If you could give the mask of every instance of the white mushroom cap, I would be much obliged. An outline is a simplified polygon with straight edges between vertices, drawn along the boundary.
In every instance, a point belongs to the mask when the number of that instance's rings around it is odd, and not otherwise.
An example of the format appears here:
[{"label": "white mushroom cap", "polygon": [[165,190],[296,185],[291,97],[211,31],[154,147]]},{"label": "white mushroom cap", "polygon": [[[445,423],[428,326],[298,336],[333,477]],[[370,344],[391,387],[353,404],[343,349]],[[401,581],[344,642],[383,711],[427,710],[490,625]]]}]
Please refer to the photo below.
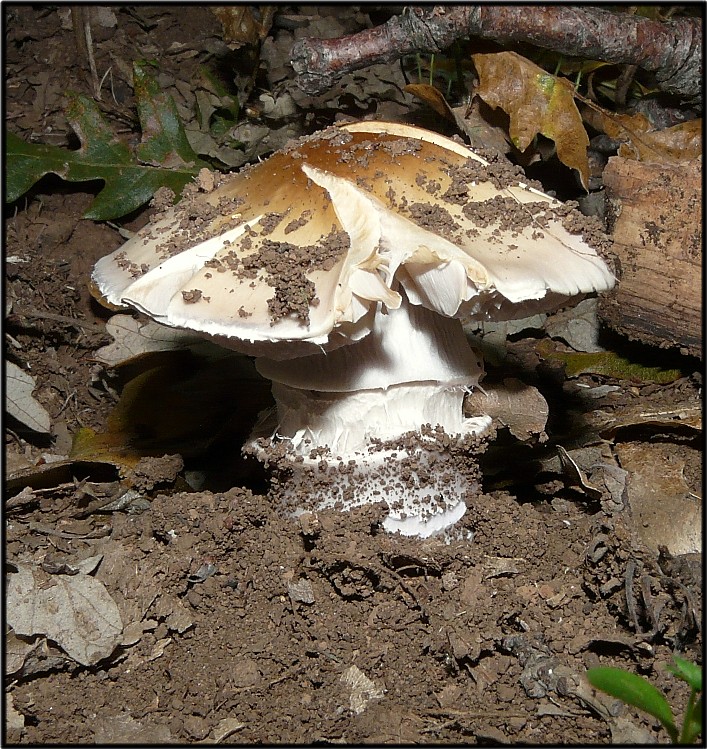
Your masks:
[{"label": "white mushroom cap", "polygon": [[416,127],[380,122],[359,122],[332,128],[301,140],[259,164],[224,178],[210,193],[196,190],[113,253],[98,262],[92,275],[96,288],[110,305],[131,305],[164,324],[198,331],[216,338],[219,343],[259,356],[282,360],[335,349],[370,334],[379,305],[394,311],[401,303],[401,287],[411,302],[448,317],[471,317],[478,320],[509,319],[551,309],[577,295],[611,289],[615,280],[602,259],[581,234],[583,218],[575,211],[519,180],[512,167],[489,164],[458,142]]}]

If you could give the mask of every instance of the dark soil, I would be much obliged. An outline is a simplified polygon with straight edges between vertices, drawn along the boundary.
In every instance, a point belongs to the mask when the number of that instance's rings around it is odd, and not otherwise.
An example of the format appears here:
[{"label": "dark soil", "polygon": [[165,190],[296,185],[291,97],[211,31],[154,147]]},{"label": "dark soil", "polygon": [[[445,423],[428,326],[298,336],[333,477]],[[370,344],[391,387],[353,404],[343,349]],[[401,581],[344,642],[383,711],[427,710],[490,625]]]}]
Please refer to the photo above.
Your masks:
[{"label": "dark soil", "polygon": [[[672,519],[679,530],[682,511],[700,513],[702,459],[700,362],[678,358],[682,376],[665,385],[585,374],[571,379],[539,357],[534,337],[509,342],[507,364],[514,376],[538,387],[550,403],[547,442],[519,441],[500,426],[498,442],[483,455],[484,493],[468,499],[469,508],[452,540],[400,538],[381,531],[382,507],[285,517],[267,493],[267,476],[240,456],[240,447],[269,396],[267,382],[198,363],[196,355],[143,356],[112,374],[94,358],[96,350],[112,341],[104,326],[111,314],[93,300],[87,287],[92,264],[124,242],[117,225],[82,219],[96,191],[48,176],[5,214],[6,357],[36,378],[35,399],[50,413],[51,434],[42,435],[9,418],[6,433],[5,557],[11,575],[18,565],[34,566],[49,586],[80,560],[103,555],[94,576],[117,604],[124,630],[110,655],[86,667],[38,632],[8,640],[8,662],[5,738],[9,743],[481,743],[593,744],[667,742],[657,722],[592,691],[583,674],[591,665],[615,665],[646,676],[664,692],[679,717],[687,704],[688,688],[665,672],[674,652],[701,663],[702,556],[687,537],[651,532],[642,465],[672,478],[656,504],[677,498]],[[6,6],[6,126],[24,138],[66,146],[75,141],[63,114],[62,93],[69,88],[91,94],[91,82],[71,29],[54,6]],[[220,24],[205,6],[115,8],[115,25],[93,24],[98,77],[113,65],[113,96],[105,86],[103,105],[112,124],[126,133],[136,128],[128,71],[133,58],[156,57],[166,87],[185,92],[199,65],[221,60]],[[338,107],[355,116],[371,111],[402,118],[410,105],[400,90],[372,75],[366,106],[354,94],[369,81],[363,73],[328,99],[296,98],[293,132],[332,123]],[[294,21],[270,32],[270,78],[295,32],[335,35],[360,28],[362,15],[348,7],[298,7]],[[117,399],[138,376],[151,383],[150,395],[116,407]],[[582,470],[581,479],[559,466],[555,445],[565,446]],[[80,460],[73,438],[97,433],[109,437],[91,443],[92,457]],[[197,395],[175,416],[168,394],[188,388]],[[147,222],[148,207],[118,224],[132,232]],[[655,366],[668,354],[638,349]],[[501,380],[507,371],[488,365],[488,381]],[[614,387],[594,398],[583,394],[605,384]],[[261,72],[251,102],[269,81]],[[130,501],[115,505],[127,486],[133,491]]]}]

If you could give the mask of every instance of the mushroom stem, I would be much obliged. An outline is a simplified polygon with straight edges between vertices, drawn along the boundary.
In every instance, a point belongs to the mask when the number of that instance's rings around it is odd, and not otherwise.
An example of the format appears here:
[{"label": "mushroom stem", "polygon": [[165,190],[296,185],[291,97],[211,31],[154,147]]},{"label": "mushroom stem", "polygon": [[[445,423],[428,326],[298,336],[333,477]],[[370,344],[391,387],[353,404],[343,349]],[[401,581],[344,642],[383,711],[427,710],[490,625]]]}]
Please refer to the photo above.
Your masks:
[{"label": "mushroom stem", "polygon": [[277,410],[269,422],[259,425],[252,444],[258,457],[275,468],[277,493],[297,510],[333,507],[349,508],[385,500],[390,510],[383,527],[409,535],[427,536],[456,522],[465,513],[464,495],[478,490],[477,466],[470,453],[490,427],[490,417],[463,418],[463,394],[477,384],[482,373],[481,363],[469,346],[459,321],[409,303],[403,294],[399,309],[377,308],[371,333],[358,342],[329,352],[284,363],[260,358],[256,363],[261,373],[272,380]]}]

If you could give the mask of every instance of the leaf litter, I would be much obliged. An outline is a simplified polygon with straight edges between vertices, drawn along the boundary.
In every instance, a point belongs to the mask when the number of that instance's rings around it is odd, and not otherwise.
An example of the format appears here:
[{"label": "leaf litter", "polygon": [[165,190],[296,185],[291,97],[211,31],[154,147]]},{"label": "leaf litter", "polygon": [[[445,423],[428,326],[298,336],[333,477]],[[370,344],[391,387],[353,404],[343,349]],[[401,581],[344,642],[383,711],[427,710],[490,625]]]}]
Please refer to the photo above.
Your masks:
[{"label": "leaf litter", "polygon": [[169,187],[177,196],[206,163],[198,158],[189,144],[171,98],[163,93],[145,63],[134,63],[134,84],[142,132],[141,140],[134,153],[125,142],[113,134],[95,102],[82,94],[67,93],[69,101],[66,116],[82,144],[78,150],[70,151],[51,145],[27,143],[12,132],[6,134],[6,202],[13,202],[25,193],[44,175],[51,172],[70,182],[103,180],[105,185],[83,216],[97,220],[107,220],[123,216],[142,206],[162,187]]},{"label": "leaf litter", "polygon": [[29,637],[44,635],[59,644],[68,655],[84,666],[93,665],[112,654],[122,635],[123,625],[117,606],[103,584],[90,575],[78,570],[76,575],[43,576],[29,566],[17,564],[17,571],[9,575],[7,594],[7,620],[17,635]]},{"label": "leaf litter", "polygon": [[[71,461],[44,475],[14,506],[8,522],[8,560],[39,570],[52,546],[58,569],[73,570],[78,558],[104,557],[91,578],[105,585],[124,623],[120,644],[94,671],[79,664],[44,637],[9,636],[14,660],[24,664],[11,687],[15,735],[40,743],[130,739],[209,743],[231,735],[240,742],[325,741],[460,741],[460,737],[541,743],[550,737],[579,743],[588,736],[643,741],[652,729],[596,710],[590,693],[574,686],[586,666],[608,661],[656,669],[675,647],[697,654],[701,638],[691,614],[700,590],[680,572],[684,554],[655,567],[654,554],[635,536],[628,515],[613,504],[633,490],[612,456],[619,444],[641,444],[648,462],[656,437],[677,444],[688,491],[700,490],[694,479],[700,424],[693,380],[685,376],[666,385],[647,379],[629,381],[587,372],[562,380],[536,350],[542,322],[526,340],[503,340],[503,370],[490,365],[489,382],[513,375],[538,391],[550,406],[549,444],[525,445],[512,436],[502,453],[501,468],[516,465],[523,474],[476,498],[463,525],[473,542],[412,544],[377,533],[375,508],[346,517],[330,512],[296,522],[281,516],[264,495],[243,490],[179,491],[158,482],[140,490],[149,505],[134,513],[127,507],[103,513],[93,504],[100,489],[82,482],[87,462]],[[154,356],[182,356],[182,352],[142,353],[130,343],[109,365],[120,371],[118,394],[143,369],[161,369],[150,392],[151,419],[170,407],[159,396],[181,367],[155,367]],[[548,655],[567,679],[542,683],[542,672],[527,670],[522,649],[504,649],[503,636],[527,632],[544,635]],[[402,99],[386,77],[364,70],[318,105],[337,110],[348,88],[360,103],[393,91],[389,111],[400,111]],[[354,666],[382,693],[356,714],[340,677]],[[556,450],[556,442],[563,445],[582,474],[572,487],[557,459],[537,474],[537,457]],[[115,404],[102,382],[117,384],[104,375],[93,381],[98,394],[78,403],[106,415]],[[169,27],[169,12],[136,10],[155,40]],[[284,65],[295,26],[306,16],[288,17],[276,55]],[[40,384],[53,379],[40,365],[46,354],[30,347],[26,354]],[[46,260],[29,245],[10,249],[37,269]],[[17,443],[31,465],[38,474],[42,454],[28,443]],[[159,460],[171,427],[155,429],[151,443]],[[557,482],[552,494],[537,494],[528,486],[540,479]],[[79,423],[68,410],[55,419],[75,431]],[[72,350],[77,367],[72,382],[91,378]],[[223,387],[228,379],[202,380],[201,389]],[[74,517],[80,491],[91,491],[80,500],[88,515]],[[557,422],[567,407],[573,408],[571,425]],[[545,697],[529,697],[526,688],[546,689]],[[42,579],[78,577],[41,571]],[[322,12],[315,20],[326,31],[329,17]],[[17,500],[25,490],[15,485],[8,500]],[[615,387],[585,398],[582,390]],[[232,455],[221,453],[220,463],[231,463]]]},{"label": "leaf litter", "polygon": [[36,380],[30,375],[13,362],[7,361],[6,366],[6,408],[7,412],[29,428],[40,433],[49,433],[51,425],[51,417],[44,407],[32,396],[36,386]]}]

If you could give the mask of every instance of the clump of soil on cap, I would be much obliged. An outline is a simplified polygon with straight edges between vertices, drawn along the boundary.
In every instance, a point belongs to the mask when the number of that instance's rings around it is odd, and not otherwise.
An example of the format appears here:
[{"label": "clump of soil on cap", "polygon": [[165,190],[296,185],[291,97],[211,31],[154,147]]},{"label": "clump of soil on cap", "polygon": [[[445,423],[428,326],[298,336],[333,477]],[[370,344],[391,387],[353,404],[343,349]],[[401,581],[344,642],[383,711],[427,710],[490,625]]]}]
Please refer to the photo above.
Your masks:
[{"label": "clump of soil on cap", "polygon": [[232,252],[225,255],[225,263],[239,276],[252,279],[263,273],[266,283],[275,289],[275,294],[267,301],[272,324],[285,317],[293,316],[308,325],[310,308],[319,304],[314,283],[307,276],[315,270],[330,271],[351,246],[347,232],[333,231],[315,245],[301,246],[286,242],[278,242],[265,239],[257,251],[244,257],[238,257]]}]

